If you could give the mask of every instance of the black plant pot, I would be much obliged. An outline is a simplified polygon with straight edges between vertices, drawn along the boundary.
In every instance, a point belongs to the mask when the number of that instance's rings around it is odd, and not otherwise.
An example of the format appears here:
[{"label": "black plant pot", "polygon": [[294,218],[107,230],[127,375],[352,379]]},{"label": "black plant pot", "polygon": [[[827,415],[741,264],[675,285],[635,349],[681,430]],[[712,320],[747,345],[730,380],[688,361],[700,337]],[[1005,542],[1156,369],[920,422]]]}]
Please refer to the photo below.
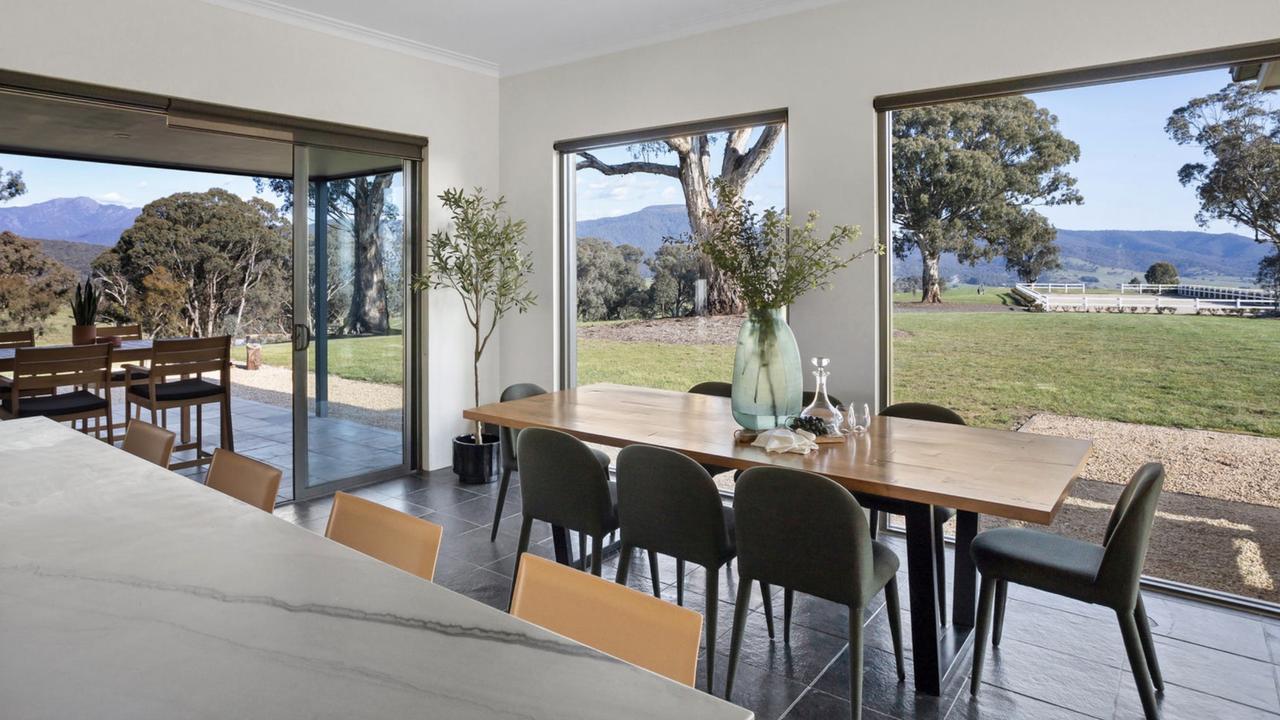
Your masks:
[{"label": "black plant pot", "polygon": [[467,484],[482,484],[494,482],[497,478],[500,468],[498,435],[482,433],[482,442],[478,444],[473,441],[474,435],[470,434],[456,436],[453,440],[453,470],[459,477],[460,482]]}]

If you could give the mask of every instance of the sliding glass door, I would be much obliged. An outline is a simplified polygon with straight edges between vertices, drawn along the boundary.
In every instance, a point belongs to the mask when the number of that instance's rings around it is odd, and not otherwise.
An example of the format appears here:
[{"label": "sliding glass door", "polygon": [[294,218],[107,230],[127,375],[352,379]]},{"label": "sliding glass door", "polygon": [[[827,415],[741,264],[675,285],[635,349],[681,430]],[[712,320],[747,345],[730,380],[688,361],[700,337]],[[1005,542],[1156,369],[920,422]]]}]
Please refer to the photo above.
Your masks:
[{"label": "sliding glass door", "polygon": [[316,148],[296,147],[293,192],[294,253],[293,262],[294,499],[303,500],[408,470],[408,390],[406,331],[412,321],[407,289],[409,221],[413,204],[407,190],[414,162]]}]

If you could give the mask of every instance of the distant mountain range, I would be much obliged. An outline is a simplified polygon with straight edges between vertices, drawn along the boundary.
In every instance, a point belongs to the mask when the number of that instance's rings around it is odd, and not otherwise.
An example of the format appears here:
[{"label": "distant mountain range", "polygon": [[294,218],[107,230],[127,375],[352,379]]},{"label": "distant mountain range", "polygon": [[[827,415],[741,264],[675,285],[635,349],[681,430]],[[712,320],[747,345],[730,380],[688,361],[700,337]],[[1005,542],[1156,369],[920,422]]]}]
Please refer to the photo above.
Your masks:
[{"label": "distant mountain range", "polygon": [[[1252,283],[1259,262],[1268,252],[1268,246],[1238,234],[1188,231],[1136,230],[1079,230],[1059,229],[1057,238],[1063,267],[1042,277],[1041,281],[1078,282],[1083,278],[1098,278],[1089,284],[1108,285],[1126,281],[1135,275],[1140,275],[1155,261],[1171,261],[1185,278],[1208,282]],[[677,237],[690,231],[684,205],[677,204],[652,206],[621,216],[578,221],[577,237],[597,237],[618,244],[632,244],[651,254],[661,245],[664,237]],[[942,259],[941,268],[943,275],[959,282],[974,282],[996,285],[1016,282],[1016,276],[1006,271],[1002,259],[967,266],[948,254]],[[897,276],[917,274],[920,268],[919,254],[914,252],[904,260],[895,260]]]},{"label": "distant mountain range", "polygon": [[123,231],[131,226],[142,209],[112,204],[103,204],[87,197],[60,198],[25,206],[0,207],[0,231],[10,231],[21,236],[36,239],[73,241],[105,246],[114,246]]}]

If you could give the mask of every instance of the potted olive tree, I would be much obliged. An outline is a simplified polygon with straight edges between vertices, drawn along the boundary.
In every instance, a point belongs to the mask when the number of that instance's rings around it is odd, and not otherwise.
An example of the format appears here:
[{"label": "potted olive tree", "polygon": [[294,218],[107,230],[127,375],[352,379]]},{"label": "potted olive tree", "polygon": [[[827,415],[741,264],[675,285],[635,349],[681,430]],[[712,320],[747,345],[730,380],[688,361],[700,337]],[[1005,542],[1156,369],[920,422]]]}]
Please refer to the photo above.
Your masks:
[{"label": "potted olive tree", "polygon": [[96,343],[96,325],[100,294],[90,278],[86,278],[83,283],[77,283],[74,289],[74,294],[71,300],[71,306],[74,324],[72,330],[72,345],[88,345]]},{"label": "potted olive tree", "polygon": [[707,231],[701,236],[692,241],[717,269],[736,284],[747,313],[737,337],[732,385],[732,410],[735,420],[747,430],[760,431],[780,426],[802,410],[803,374],[797,342],[785,319],[785,308],[807,291],[829,287],[834,274],[865,255],[884,252],[879,244],[851,253],[847,248],[861,233],[856,226],[836,225],[826,237],[816,231],[817,212],[811,212],[805,223],[794,227],[789,216],[771,207],[759,213],[729,185],[717,183],[717,204],[707,212]]},{"label": "potted olive tree", "polygon": [[[474,403],[480,405],[480,361],[500,319],[510,311],[525,312],[536,300],[535,295],[526,289],[526,279],[532,272],[532,256],[524,251],[525,222],[507,217],[503,211],[505,200],[501,197],[495,200],[487,199],[482,189],[467,193],[458,187],[446,190],[440,197],[452,220],[452,230],[440,230],[432,234],[428,244],[429,256],[427,273],[414,277],[412,284],[414,290],[433,289],[452,289],[460,297],[468,321],[475,334],[472,348]],[[471,433],[453,438],[453,470],[465,484],[491,482],[498,472],[498,436],[483,433],[483,424],[476,421]]]}]

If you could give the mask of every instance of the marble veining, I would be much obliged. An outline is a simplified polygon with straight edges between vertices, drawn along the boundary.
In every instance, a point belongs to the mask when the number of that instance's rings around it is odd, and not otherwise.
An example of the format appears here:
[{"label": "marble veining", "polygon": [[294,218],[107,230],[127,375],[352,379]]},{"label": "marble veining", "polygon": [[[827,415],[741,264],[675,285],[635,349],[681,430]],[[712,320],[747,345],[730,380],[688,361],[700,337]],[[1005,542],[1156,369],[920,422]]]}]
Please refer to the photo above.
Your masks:
[{"label": "marble veining", "polygon": [[747,719],[750,712],[602,654],[381,563],[50,421],[34,418],[0,423],[0,714],[7,719],[63,717],[130,718],[665,718]]}]

